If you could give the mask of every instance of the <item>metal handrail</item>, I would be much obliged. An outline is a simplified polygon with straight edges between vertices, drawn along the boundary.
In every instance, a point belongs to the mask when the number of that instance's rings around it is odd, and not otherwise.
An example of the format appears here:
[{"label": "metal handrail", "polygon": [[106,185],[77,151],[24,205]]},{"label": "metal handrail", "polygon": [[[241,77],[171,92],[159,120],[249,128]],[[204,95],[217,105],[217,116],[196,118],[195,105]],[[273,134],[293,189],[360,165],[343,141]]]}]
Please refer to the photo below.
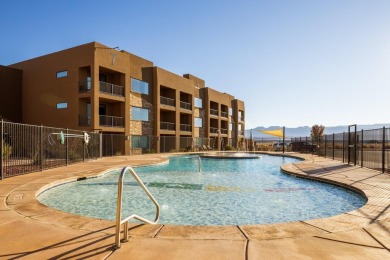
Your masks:
[{"label": "metal handrail", "polygon": [[[121,225],[124,224],[124,242],[128,241],[129,234],[128,233],[128,221],[133,218],[148,224],[157,224],[159,219],[160,207],[158,203],[135,172],[132,167],[128,166],[123,168],[119,177],[118,184],[117,212],[116,213],[116,225],[115,244],[117,248],[121,247],[120,235],[121,229]],[[156,207],[156,213],[155,220],[151,221],[135,214],[129,216],[122,220],[121,218],[122,208],[122,200],[123,182],[124,176],[127,171],[129,172],[141,187],[155,205]]]}]

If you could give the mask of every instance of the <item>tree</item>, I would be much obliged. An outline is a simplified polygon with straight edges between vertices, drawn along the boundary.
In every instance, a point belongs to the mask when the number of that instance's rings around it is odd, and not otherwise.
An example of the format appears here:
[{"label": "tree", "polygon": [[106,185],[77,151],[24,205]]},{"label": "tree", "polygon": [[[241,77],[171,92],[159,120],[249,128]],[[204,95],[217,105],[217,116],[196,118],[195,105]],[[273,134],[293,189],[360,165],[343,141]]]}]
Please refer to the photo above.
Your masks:
[{"label": "tree", "polygon": [[325,130],[325,126],[321,125],[318,125],[316,124],[312,126],[311,130],[311,134],[310,134],[313,141],[317,143],[319,143],[321,136],[323,136],[324,130]]}]

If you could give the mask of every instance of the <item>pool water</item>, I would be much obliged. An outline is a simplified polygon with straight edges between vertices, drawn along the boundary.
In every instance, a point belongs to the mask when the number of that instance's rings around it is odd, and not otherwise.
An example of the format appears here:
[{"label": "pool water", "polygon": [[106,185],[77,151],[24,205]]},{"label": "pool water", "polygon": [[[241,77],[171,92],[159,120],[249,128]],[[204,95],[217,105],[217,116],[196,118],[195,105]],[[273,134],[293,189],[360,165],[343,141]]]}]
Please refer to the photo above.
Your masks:
[{"label": "pool water", "polygon": [[[281,172],[280,165],[298,161],[298,159],[284,157],[263,155],[258,159],[242,160],[230,159],[202,159],[202,172],[198,173],[198,156],[181,156],[171,157],[168,164],[135,168],[136,172],[161,206],[160,224],[189,225],[229,225],[262,224],[295,221],[328,217],[359,208],[365,204],[366,200],[362,195],[343,188],[319,182],[302,179],[287,175]],[[41,193],[37,199],[44,204],[71,213],[91,217],[114,220],[116,212],[117,184],[120,171],[115,171],[98,178],[94,178],[61,185]],[[155,215],[155,206],[129,173],[125,178],[123,193],[123,217],[134,213],[152,220]]]}]

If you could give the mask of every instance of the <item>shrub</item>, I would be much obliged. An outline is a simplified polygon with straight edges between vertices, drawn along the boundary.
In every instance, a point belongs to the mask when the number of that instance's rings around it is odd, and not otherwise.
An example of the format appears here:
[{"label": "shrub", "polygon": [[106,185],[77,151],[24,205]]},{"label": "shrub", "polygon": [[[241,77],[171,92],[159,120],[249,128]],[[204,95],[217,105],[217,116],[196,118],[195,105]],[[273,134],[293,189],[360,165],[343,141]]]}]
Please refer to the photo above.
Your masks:
[{"label": "shrub", "polygon": [[233,149],[233,147],[229,145],[225,147],[225,150],[228,151],[232,151]]},{"label": "shrub", "polygon": [[12,147],[9,145],[5,143],[3,143],[3,148],[2,146],[3,152],[3,158],[2,158],[3,160],[7,160],[11,154],[12,152]]}]

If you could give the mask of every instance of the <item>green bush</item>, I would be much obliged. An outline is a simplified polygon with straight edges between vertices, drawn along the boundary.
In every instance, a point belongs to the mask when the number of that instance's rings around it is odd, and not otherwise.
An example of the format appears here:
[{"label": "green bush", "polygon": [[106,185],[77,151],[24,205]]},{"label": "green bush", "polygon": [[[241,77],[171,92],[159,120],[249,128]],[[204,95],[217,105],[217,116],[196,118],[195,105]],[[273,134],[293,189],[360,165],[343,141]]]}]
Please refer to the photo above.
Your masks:
[{"label": "green bush", "polygon": [[12,147],[9,145],[5,143],[3,143],[3,158],[1,159],[5,160],[8,159],[12,152]]},{"label": "green bush", "polygon": [[225,147],[225,151],[230,151],[234,150],[232,146],[229,145]]}]

